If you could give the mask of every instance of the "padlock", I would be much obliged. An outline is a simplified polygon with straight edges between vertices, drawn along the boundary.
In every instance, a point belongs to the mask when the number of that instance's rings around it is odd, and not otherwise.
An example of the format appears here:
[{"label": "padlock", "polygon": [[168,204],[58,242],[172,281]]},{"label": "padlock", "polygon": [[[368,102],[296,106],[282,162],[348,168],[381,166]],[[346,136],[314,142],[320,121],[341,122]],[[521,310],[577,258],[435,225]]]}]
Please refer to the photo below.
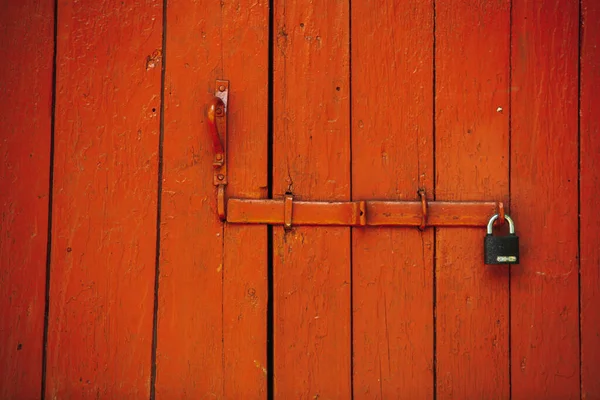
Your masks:
[{"label": "padlock", "polygon": [[493,224],[499,217],[498,213],[497,215],[492,216],[487,225],[487,234],[484,239],[484,261],[486,265],[507,264],[519,264],[519,242],[518,238],[515,234],[515,226],[513,221],[508,214],[504,216],[509,225],[509,234],[505,236],[493,236]]}]

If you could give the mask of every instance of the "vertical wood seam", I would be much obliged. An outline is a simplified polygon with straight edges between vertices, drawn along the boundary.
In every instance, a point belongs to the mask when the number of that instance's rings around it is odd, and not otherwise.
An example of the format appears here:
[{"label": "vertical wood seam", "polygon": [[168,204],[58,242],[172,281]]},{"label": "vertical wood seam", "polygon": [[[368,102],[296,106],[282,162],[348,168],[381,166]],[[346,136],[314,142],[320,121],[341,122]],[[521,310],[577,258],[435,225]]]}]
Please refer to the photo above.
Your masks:
[{"label": "vertical wood seam", "polygon": [[42,343],[41,389],[40,399],[45,400],[46,384],[47,348],[49,325],[50,291],[51,265],[52,224],[53,190],[54,166],[54,148],[56,111],[57,81],[57,53],[58,31],[58,0],[54,0],[53,49],[52,80],[51,98],[50,145],[49,181],[48,202],[47,238],[46,259],[46,275],[45,286],[44,309],[44,321]]},{"label": "vertical wood seam", "polygon": [[[353,107],[352,62],[352,0],[348,0],[348,45],[349,49],[348,60],[348,82],[349,104],[349,112],[348,116],[349,120],[349,192],[350,201],[354,201],[353,192],[353,140],[352,136],[353,130]],[[353,245],[353,238],[354,228],[350,227],[349,238],[349,278],[350,282],[349,295],[349,301],[350,305],[349,309],[350,339],[350,393],[351,399],[354,399],[354,324],[353,312],[354,300],[353,296],[354,292],[354,282],[353,278],[354,274]]]},{"label": "vertical wood seam", "polygon": [[[436,200],[437,194],[437,176],[436,153],[436,99],[437,95],[436,88],[436,7],[436,0],[432,0],[432,37],[432,51],[433,55],[432,60],[432,148],[433,158],[432,163],[433,175],[432,179],[433,189],[433,199]],[[433,389],[433,400],[437,400],[437,276],[436,272],[437,264],[437,229],[434,226],[432,244],[433,248],[432,283],[432,293],[433,331],[433,350],[432,367]]]},{"label": "vertical wood seam", "polygon": [[157,212],[155,257],[155,271],[154,294],[151,355],[150,392],[149,400],[154,400],[156,393],[157,362],[158,324],[159,290],[160,266],[161,223],[162,211],[162,193],[163,171],[165,113],[166,68],[167,50],[166,46],[167,40],[167,0],[163,0],[162,21],[162,45],[161,73],[160,94],[160,109],[159,134],[157,172],[158,179],[157,190]]},{"label": "vertical wood seam", "polygon": [[[226,392],[225,386],[227,378],[225,374],[226,373],[225,360],[225,290],[225,252],[226,248],[225,243],[225,223],[224,220],[221,224],[221,249],[221,259],[220,263],[222,267],[221,272],[221,365],[223,377],[222,380],[222,391],[223,397]],[[221,62],[224,63],[223,57]],[[222,28],[221,33],[222,35]]]},{"label": "vertical wood seam", "polygon": [[[222,371],[221,394],[224,397],[226,392],[225,387],[227,378],[225,375],[226,371],[225,364],[225,294],[225,252],[226,248],[225,243],[225,222],[221,221],[221,256],[220,254],[221,276],[221,316],[221,367]],[[220,13],[219,17],[220,21],[219,31],[221,48],[221,79],[228,79],[225,75],[224,60],[225,62],[224,51],[225,44],[223,35],[224,19],[223,14],[224,2],[220,1]],[[225,135],[223,144],[226,153],[228,149],[227,138]],[[227,122],[229,119],[227,113],[231,108],[227,107],[224,116]],[[231,99],[231,85],[228,90],[228,99]],[[215,86],[214,91],[219,90]],[[230,125],[226,129],[230,129]],[[221,134],[226,135],[227,132]]]},{"label": "vertical wood seam", "polygon": [[[509,25],[508,74],[508,134],[508,213],[511,213],[512,197],[512,182],[511,178],[512,174],[512,101],[512,71],[513,67],[512,60],[513,54],[512,50],[513,44],[513,1],[511,0],[509,6]],[[508,389],[509,399],[512,399],[512,302],[511,291],[512,271],[510,267],[508,269],[508,311],[507,315],[508,323],[508,344],[507,348],[508,352]]]},{"label": "vertical wood seam", "polygon": [[[267,112],[267,197],[271,199],[273,195],[273,175],[274,121],[274,42],[275,38],[274,19],[274,0],[269,0],[268,31],[268,45]],[[274,262],[273,229],[272,225],[267,225],[267,289],[266,334],[267,376],[267,400],[274,400],[274,298]]]},{"label": "vertical wood seam", "polygon": [[578,343],[579,349],[579,396],[581,399],[584,393],[583,388],[583,374],[582,317],[581,262],[581,158],[581,118],[582,114],[581,101],[582,89],[581,71],[583,27],[583,19],[582,0],[578,0],[578,46],[577,69],[577,107],[578,111],[577,124],[577,213],[577,265],[578,275],[577,279],[578,295],[578,332],[579,338]]}]

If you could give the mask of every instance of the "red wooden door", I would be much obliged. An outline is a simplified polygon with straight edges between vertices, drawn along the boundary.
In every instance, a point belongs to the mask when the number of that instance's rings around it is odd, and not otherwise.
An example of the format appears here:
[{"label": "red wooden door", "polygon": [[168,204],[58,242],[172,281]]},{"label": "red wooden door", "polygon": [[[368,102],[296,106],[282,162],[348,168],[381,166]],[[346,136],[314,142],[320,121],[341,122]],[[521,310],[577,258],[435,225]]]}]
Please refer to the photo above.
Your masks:
[{"label": "red wooden door", "polygon": [[[543,2],[526,0],[428,1],[195,0],[5,1],[0,19],[0,103],[0,348],[0,399],[127,398],[138,399],[211,398],[415,399],[420,398],[600,398],[600,256],[598,216],[600,141],[596,93],[600,88],[599,7],[594,0]],[[483,225],[493,209],[469,213],[470,222],[438,202],[502,202],[517,224],[522,260],[512,267],[483,265]],[[218,78],[228,80],[226,157],[228,222],[220,221],[207,107],[219,89]],[[373,226],[373,215],[420,222],[420,214],[387,215],[372,202],[420,202],[422,194],[430,205],[429,226]],[[318,212],[308,210],[314,202],[335,202],[341,220],[351,208],[353,222],[332,226],[328,204]],[[269,200],[262,203],[259,216],[246,200]],[[308,217],[327,224],[301,224]]]}]

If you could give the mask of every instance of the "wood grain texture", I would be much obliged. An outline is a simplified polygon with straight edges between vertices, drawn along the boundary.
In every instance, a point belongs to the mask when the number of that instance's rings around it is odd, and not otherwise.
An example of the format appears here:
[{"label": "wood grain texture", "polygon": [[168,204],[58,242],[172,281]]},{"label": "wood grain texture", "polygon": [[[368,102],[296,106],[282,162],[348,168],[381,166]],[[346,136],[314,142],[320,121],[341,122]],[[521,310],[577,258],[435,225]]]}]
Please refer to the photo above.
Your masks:
[{"label": "wood grain texture", "polygon": [[167,10],[167,49],[169,58],[166,69],[164,167],[161,239],[156,393],[158,398],[215,396],[260,398],[266,396],[266,363],[267,244],[266,227],[224,226],[216,216],[216,190],[213,184],[213,150],[206,128],[203,109],[215,92],[215,78],[230,79],[228,160],[229,182],[226,194],[259,198],[267,195],[267,99],[268,77],[268,3],[252,4],[248,1],[229,2],[221,7],[218,3],[185,1],[170,5]]},{"label": "wood grain texture", "polygon": [[578,2],[567,0],[552,2],[532,2],[524,0],[514,0],[512,7],[512,116],[511,161],[512,212],[520,238],[521,264],[511,270],[511,295],[512,399],[547,398],[579,398],[579,391],[578,256],[578,168],[578,33],[579,17]]},{"label": "wood grain texture", "polygon": [[[229,116],[228,169],[227,196],[242,196],[248,198],[266,198],[268,194],[267,158],[268,136],[269,10],[269,1],[237,0],[225,2],[223,6],[223,52],[224,78],[231,81]],[[224,348],[224,397],[232,399],[267,399],[267,310],[268,291],[267,278],[267,226],[246,226],[226,225],[224,240],[223,336]]]},{"label": "wood grain texture", "polygon": [[43,334],[45,298],[50,154],[54,39],[54,1],[28,1],[19,2],[5,0],[0,2],[0,56],[3,61],[0,65],[0,183],[0,311],[0,399],[39,398],[41,391]]},{"label": "wood grain texture", "polygon": [[598,200],[600,196],[600,122],[598,117],[600,113],[600,102],[598,95],[600,88],[600,28],[598,21],[600,17],[600,2],[583,0],[581,4],[582,22],[581,50],[580,103],[580,248],[581,264],[580,268],[581,340],[581,371],[582,375],[581,398],[586,399],[600,398],[600,313],[597,308],[600,303],[600,220],[598,209]]},{"label": "wood grain texture", "polygon": [[[506,201],[508,197],[508,113],[510,5],[509,0],[489,2],[456,0],[436,2],[436,200],[493,200]],[[437,342],[437,398],[505,398],[509,396],[508,315],[508,270],[505,266],[493,267],[483,265],[483,240],[485,229],[439,228],[436,236]]]},{"label": "wood grain texture", "polygon": [[215,80],[223,75],[221,5],[216,1],[170,1],[167,11],[164,142],[163,149],[163,179],[161,213],[156,395],[156,399],[189,398],[223,398],[223,225],[217,217],[216,189],[213,183],[213,149],[206,125],[205,107],[215,92]]},{"label": "wood grain texture", "polygon": [[51,272],[46,397],[50,399],[83,398],[109,398],[148,399],[150,382],[155,261],[157,198],[157,168],[159,141],[160,63],[156,56],[160,52],[162,28],[162,1],[155,0],[126,2],[114,0],[75,2],[60,0],[58,4],[57,89],[53,199]]},{"label": "wood grain texture", "polygon": [[[433,199],[433,97],[433,5],[431,1],[409,1],[401,5],[386,1],[378,1],[376,5],[352,1],[352,200],[388,199],[393,200],[418,200],[418,189],[426,189],[429,199]],[[354,394],[356,398],[433,398],[433,228],[422,232],[415,228],[387,228],[353,229],[353,364]],[[372,215],[367,208],[367,219]],[[417,209],[421,212],[420,202]]]},{"label": "wood grain texture", "polygon": [[[288,190],[299,200],[350,200],[349,43],[349,4],[345,1],[275,0],[274,5],[274,73],[273,194],[279,198]],[[351,391],[350,294],[350,228],[321,228],[299,227],[287,232],[280,227],[274,227],[273,241],[274,255],[274,374],[275,398],[349,398]]]}]

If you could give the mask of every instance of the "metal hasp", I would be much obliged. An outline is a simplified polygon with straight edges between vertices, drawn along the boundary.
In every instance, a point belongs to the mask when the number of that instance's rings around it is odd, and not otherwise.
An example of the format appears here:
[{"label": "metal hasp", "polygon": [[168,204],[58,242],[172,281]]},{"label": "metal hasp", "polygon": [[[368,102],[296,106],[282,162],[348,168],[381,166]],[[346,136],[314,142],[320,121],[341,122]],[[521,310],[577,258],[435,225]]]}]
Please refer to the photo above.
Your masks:
[{"label": "metal hasp", "polygon": [[216,80],[215,96],[207,107],[206,113],[208,130],[212,140],[215,155],[213,163],[214,169],[213,182],[217,187],[217,212],[220,219],[225,221],[225,187],[227,183],[227,108],[229,92],[229,81],[223,80]]},{"label": "metal hasp", "polygon": [[413,226],[422,229],[427,226],[486,226],[490,215],[498,213],[502,206],[501,202],[451,202],[435,201],[427,202],[426,215],[423,214],[424,207],[422,201],[361,201],[339,202],[295,201],[290,195],[286,195],[284,199],[277,200],[267,199],[263,200],[231,198],[227,201],[227,222],[241,224],[259,224],[282,225],[288,229],[296,225],[329,226]]},{"label": "metal hasp", "polygon": [[207,125],[214,147],[214,175],[213,182],[217,187],[217,211],[219,219],[234,224],[260,224],[283,225],[286,230],[298,225],[327,226],[415,226],[422,230],[429,226],[486,226],[490,215],[498,215],[498,223],[502,225],[505,216],[503,202],[460,202],[428,201],[424,190],[418,190],[419,201],[380,201],[376,200],[340,202],[304,201],[294,199],[293,194],[287,194],[281,199],[225,199],[225,188],[227,184],[227,113],[228,109],[229,81],[216,80],[215,96],[207,108]]}]

